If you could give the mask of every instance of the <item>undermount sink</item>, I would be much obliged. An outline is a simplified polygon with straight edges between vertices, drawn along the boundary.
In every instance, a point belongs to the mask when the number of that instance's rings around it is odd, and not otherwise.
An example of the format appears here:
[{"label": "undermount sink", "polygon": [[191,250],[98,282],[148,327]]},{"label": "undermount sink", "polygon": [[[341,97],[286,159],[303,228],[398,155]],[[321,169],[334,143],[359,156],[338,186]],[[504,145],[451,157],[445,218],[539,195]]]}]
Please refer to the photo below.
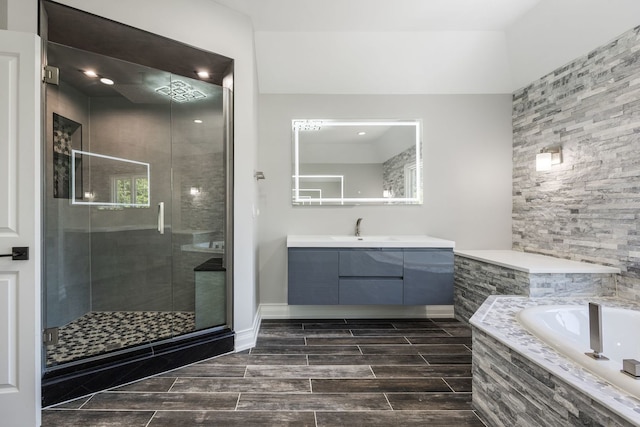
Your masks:
[{"label": "undermount sink", "polygon": [[397,240],[395,237],[391,236],[330,236],[331,239],[340,242],[344,241],[349,242],[355,241],[376,242],[383,242]]},{"label": "undermount sink", "polygon": [[346,247],[379,248],[385,247],[398,248],[454,248],[456,244],[452,241],[446,240],[424,235],[365,235],[361,236],[347,235],[289,235],[287,238],[287,247],[325,247],[334,248]]}]

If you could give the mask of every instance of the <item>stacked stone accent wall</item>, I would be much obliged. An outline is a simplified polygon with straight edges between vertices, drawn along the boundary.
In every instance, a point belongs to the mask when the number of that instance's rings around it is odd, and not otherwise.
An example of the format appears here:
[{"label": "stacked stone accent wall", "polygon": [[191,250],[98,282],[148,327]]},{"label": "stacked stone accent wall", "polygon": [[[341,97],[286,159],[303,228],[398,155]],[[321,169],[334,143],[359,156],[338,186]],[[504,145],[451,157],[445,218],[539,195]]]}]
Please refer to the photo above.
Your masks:
[{"label": "stacked stone accent wall", "polygon": [[454,265],[455,282],[454,289],[454,304],[455,316],[460,320],[468,322],[470,318],[490,295],[511,295],[532,297],[593,296],[615,296],[615,279],[613,274],[562,273],[552,274],[533,274],[456,255]]},{"label": "stacked stone accent wall", "polygon": [[492,426],[629,426],[629,422],[614,413],[579,390],[534,364],[516,352],[474,327],[473,332],[473,386],[473,404],[487,422]]},{"label": "stacked stone accent wall", "polygon": [[[617,39],[562,67],[515,93],[513,97],[513,249],[614,266],[623,270],[618,282],[618,297],[640,302],[640,26],[625,33]],[[561,144],[563,152],[563,163],[546,172],[535,172],[535,156],[542,148]]]}]

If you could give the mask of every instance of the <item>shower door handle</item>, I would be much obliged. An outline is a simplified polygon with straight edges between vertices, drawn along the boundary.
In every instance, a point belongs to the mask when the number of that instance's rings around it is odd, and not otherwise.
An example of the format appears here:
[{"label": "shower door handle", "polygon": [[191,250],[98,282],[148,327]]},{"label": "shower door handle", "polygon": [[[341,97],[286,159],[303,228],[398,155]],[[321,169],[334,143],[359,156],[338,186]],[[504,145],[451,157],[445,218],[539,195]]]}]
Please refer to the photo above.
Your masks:
[{"label": "shower door handle", "polygon": [[157,230],[160,234],[164,234],[164,202],[159,202],[161,203],[158,203],[157,226]]}]

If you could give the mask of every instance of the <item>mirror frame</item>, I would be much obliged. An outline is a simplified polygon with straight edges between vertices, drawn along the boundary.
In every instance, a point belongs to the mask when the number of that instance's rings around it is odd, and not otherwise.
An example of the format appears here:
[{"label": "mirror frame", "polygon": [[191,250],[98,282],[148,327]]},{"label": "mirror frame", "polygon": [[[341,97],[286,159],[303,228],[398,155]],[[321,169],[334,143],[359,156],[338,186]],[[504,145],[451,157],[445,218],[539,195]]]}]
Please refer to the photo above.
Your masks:
[{"label": "mirror frame", "polygon": [[[372,120],[368,119],[358,120],[316,119],[293,119],[292,124],[293,154],[292,199],[293,206],[312,206],[327,205],[331,206],[350,205],[421,205],[423,201],[423,189],[422,126],[421,119],[391,120]],[[392,197],[366,198],[362,197],[316,198],[301,197],[300,179],[307,175],[300,175],[300,132],[317,130],[323,127],[336,127],[339,126],[415,126],[416,176],[416,197]]]},{"label": "mirror frame", "polygon": [[[72,192],[72,205],[112,206],[117,207],[150,207],[150,164],[133,160],[116,157],[79,150],[73,149],[71,160],[72,182],[71,186]],[[138,165],[144,167],[146,170],[144,175],[147,181],[147,203],[125,203],[98,201],[89,200],[85,201],[76,194],[76,159],[82,159],[84,156],[89,157],[96,157],[116,161]]]}]

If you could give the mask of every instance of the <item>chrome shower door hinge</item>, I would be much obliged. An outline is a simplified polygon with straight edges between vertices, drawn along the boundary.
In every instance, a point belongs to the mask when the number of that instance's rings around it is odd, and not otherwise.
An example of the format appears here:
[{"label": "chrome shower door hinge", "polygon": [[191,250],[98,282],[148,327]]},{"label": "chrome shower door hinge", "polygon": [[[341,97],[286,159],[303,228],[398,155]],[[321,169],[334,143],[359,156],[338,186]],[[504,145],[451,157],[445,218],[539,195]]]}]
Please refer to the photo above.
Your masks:
[{"label": "chrome shower door hinge", "polygon": [[43,331],[43,344],[48,346],[49,345],[57,345],[58,343],[59,335],[59,331],[58,327],[51,327],[53,328],[48,328]]},{"label": "chrome shower door hinge", "polygon": [[43,81],[46,83],[50,84],[59,85],[59,68],[52,66],[48,65],[44,67],[43,74]]}]

